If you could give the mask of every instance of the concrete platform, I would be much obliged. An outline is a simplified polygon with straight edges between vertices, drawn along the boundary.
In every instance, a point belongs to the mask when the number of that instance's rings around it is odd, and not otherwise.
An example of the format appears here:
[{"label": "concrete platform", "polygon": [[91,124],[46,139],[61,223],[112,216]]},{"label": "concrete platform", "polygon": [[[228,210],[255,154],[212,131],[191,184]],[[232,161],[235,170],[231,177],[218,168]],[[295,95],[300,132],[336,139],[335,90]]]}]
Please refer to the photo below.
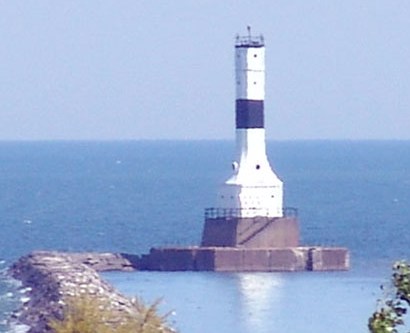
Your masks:
[{"label": "concrete platform", "polygon": [[268,248],[297,247],[299,244],[299,223],[297,217],[283,217],[279,218],[259,217],[251,218],[229,217],[218,217],[216,218],[206,218],[203,231],[201,246],[208,247],[212,246],[231,247]]},{"label": "concrete platform", "polygon": [[155,248],[151,249],[150,253],[142,256],[139,269],[153,271],[208,271],[231,272],[284,272],[307,271],[325,271],[348,270],[350,265],[349,260],[349,253],[346,248],[314,247],[259,248],[223,247],[185,247],[181,248]]}]

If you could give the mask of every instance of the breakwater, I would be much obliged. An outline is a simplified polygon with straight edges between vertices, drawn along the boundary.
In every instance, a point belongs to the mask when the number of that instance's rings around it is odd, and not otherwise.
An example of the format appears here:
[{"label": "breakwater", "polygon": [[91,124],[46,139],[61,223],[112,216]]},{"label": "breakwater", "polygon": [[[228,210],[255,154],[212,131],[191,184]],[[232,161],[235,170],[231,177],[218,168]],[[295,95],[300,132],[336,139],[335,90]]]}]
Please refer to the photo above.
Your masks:
[{"label": "breakwater", "polygon": [[62,319],[65,304],[70,297],[88,296],[110,306],[109,310],[119,322],[135,311],[132,300],[122,295],[113,287],[102,279],[97,272],[102,271],[113,270],[128,271],[134,269],[132,261],[125,256],[119,254],[105,253],[73,253],[51,252],[34,252],[26,256],[22,257],[10,267],[9,272],[14,278],[20,280],[26,293],[25,301],[19,310],[13,314],[12,320],[16,323],[26,325],[29,333],[46,333],[51,331],[49,324],[50,319]]}]

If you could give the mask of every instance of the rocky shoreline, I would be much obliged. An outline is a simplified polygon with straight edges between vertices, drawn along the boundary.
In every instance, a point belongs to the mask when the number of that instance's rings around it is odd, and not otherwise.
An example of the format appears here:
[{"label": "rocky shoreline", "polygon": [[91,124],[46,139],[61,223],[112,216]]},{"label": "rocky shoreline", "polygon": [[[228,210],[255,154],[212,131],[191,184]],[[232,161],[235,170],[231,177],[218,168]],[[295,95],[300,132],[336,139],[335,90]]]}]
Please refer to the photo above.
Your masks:
[{"label": "rocky shoreline", "polygon": [[124,271],[135,270],[132,256],[108,253],[70,253],[37,251],[21,258],[11,266],[9,272],[15,279],[20,280],[27,295],[26,299],[21,308],[13,316],[12,320],[17,323],[29,326],[28,333],[43,333],[52,332],[47,322],[52,318],[62,318],[64,305],[68,297],[85,296],[90,296],[110,305],[110,309],[120,321],[122,316],[132,313],[135,309],[131,300],[124,296],[99,276],[98,272],[111,270]]}]

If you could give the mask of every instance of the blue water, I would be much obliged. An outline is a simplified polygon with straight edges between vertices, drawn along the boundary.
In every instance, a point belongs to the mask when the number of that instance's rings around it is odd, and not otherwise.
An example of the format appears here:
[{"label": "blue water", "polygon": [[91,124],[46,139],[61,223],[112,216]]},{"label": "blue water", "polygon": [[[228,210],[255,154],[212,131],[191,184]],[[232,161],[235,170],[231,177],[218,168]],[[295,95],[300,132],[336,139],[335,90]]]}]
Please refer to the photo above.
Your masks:
[{"label": "blue water", "polygon": [[264,333],[277,332],[346,332],[347,323],[349,328],[348,332],[366,332],[367,319],[375,309],[376,299],[380,297],[378,288],[382,278],[365,272],[306,273],[180,273],[151,273],[112,273],[104,274],[105,278],[116,285],[122,292],[130,296],[137,295],[150,304],[162,296],[161,311],[165,313],[173,310],[173,315],[169,317],[169,322],[181,332],[201,333],[206,332]]},{"label": "blue water", "polygon": [[[183,332],[207,332],[216,330],[226,332],[298,332],[305,326],[320,332],[329,332],[329,323],[337,324],[337,318],[347,311],[355,312],[352,331],[366,331],[365,324],[380,295],[378,286],[388,278],[391,261],[408,257],[410,202],[410,141],[353,142],[349,141],[296,141],[292,142],[268,142],[268,155],[277,174],[284,180],[286,205],[298,207],[301,225],[302,241],[306,244],[347,246],[351,251],[353,270],[347,273],[257,274],[164,273],[110,274],[106,277],[127,294],[143,294],[149,299],[164,297],[164,308],[176,309],[175,323]],[[203,209],[213,205],[217,185],[228,177],[235,143],[226,141],[185,142],[163,141],[135,142],[0,142],[0,260],[4,260],[3,268],[21,256],[35,249],[48,249],[78,251],[107,251],[144,253],[152,246],[198,244],[202,231]],[[2,278],[0,282],[0,303],[5,313],[17,298],[8,279]],[[248,281],[267,288],[246,287]],[[211,326],[213,317],[221,326]],[[331,332],[342,332],[335,325]],[[249,288],[255,292],[243,292]]]}]

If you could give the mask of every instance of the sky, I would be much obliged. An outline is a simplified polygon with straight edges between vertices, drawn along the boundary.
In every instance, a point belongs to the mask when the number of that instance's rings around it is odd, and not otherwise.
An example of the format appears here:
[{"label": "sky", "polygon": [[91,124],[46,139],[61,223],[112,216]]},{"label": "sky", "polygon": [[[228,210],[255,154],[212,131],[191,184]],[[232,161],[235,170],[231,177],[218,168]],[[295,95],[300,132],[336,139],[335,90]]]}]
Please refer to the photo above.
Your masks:
[{"label": "sky", "polygon": [[247,25],[251,25],[253,34],[263,34],[266,45],[266,84],[265,117],[266,136],[269,140],[342,139],[354,140],[371,139],[410,140],[410,1],[406,0],[320,0],[174,0],[144,1],[140,0],[68,1],[44,0],[0,0],[0,140],[130,140],[161,139],[172,140],[233,139],[235,133],[234,41],[237,34],[245,35]]}]

